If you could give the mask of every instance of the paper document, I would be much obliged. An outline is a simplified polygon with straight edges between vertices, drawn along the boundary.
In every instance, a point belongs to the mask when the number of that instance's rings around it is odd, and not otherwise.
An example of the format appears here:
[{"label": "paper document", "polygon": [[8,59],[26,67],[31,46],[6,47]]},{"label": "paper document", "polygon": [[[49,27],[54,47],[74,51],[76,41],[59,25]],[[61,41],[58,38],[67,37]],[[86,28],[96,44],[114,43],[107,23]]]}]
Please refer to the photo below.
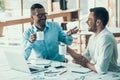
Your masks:
[{"label": "paper document", "polygon": [[91,70],[87,68],[80,67],[78,68],[72,69],[70,70],[74,73],[79,73],[83,74],[91,72]]}]

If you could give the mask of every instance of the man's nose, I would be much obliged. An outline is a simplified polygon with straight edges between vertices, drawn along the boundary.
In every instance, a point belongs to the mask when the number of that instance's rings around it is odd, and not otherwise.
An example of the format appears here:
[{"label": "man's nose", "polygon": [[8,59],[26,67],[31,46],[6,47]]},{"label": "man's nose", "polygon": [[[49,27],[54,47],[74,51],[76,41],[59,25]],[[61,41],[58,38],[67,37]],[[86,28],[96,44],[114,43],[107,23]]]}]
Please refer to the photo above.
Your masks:
[{"label": "man's nose", "polygon": [[39,19],[46,19],[46,15],[42,15],[44,16],[39,17]]},{"label": "man's nose", "polygon": [[88,20],[86,22],[88,25]]},{"label": "man's nose", "polygon": [[44,13],[41,18],[46,18],[46,15]]}]

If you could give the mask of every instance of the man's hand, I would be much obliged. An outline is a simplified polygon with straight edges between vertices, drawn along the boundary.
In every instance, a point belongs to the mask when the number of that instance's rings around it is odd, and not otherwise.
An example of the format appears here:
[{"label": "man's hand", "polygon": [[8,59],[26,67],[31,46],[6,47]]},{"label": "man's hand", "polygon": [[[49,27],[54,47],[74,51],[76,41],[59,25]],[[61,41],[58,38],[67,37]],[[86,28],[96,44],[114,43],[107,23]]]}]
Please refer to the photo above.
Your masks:
[{"label": "man's hand", "polygon": [[76,27],[72,29],[70,29],[67,33],[67,35],[70,36],[73,34],[77,33],[79,29]]},{"label": "man's hand", "polygon": [[36,34],[32,34],[29,39],[29,40],[32,44],[36,39]]},{"label": "man's hand", "polygon": [[67,46],[67,51],[72,57],[74,59],[74,63],[79,64],[85,67],[87,67],[87,63],[89,62],[85,57],[80,54],[78,54],[73,50]]}]

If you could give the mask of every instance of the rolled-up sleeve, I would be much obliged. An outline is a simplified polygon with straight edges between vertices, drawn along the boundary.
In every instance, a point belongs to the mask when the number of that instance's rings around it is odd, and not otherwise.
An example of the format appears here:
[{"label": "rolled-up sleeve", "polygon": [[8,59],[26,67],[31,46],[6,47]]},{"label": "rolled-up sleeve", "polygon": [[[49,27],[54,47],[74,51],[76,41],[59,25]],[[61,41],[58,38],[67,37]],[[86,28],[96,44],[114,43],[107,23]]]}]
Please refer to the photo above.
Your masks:
[{"label": "rolled-up sleeve", "polygon": [[73,40],[73,37],[72,36],[68,36],[64,33],[66,32],[63,32],[61,26],[60,27],[57,23],[56,26],[59,26],[57,28],[59,31],[58,30],[59,34],[59,41],[60,41],[66,44],[71,45]]},{"label": "rolled-up sleeve", "polygon": [[29,40],[30,35],[29,30],[27,31],[23,34],[23,44],[24,52],[24,56],[26,60],[28,59],[31,53],[32,49],[33,43],[30,43]]},{"label": "rolled-up sleeve", "polygon": [[98,51],[99,49],[99,58],[98,56],[97,61],[95,65],[95,66],[97,73],[102,74],[107,73],[109,66],[111,58],[113,51],[113,47],[112,43],[108,40],[109,41],[105,40],[104,41],[100,43],[99,47]]}]

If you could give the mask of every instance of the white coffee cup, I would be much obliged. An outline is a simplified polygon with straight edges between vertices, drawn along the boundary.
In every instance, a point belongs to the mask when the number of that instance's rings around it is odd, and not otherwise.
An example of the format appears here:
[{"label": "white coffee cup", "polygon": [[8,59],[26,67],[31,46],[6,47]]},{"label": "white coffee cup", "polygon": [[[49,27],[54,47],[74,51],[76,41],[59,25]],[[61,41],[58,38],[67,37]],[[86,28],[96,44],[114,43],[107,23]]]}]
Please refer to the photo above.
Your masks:
[{"label": "white coffee cup", "polygon": [[67,52],[66,45],[62,43],[62,44],[59,45],[59,54],[61,55],[65,55]]},{"label": "white coffee cup", "polygon": [[44,32],[42,31],[40,31],[36,33],[36,40],[44,40]]}]

